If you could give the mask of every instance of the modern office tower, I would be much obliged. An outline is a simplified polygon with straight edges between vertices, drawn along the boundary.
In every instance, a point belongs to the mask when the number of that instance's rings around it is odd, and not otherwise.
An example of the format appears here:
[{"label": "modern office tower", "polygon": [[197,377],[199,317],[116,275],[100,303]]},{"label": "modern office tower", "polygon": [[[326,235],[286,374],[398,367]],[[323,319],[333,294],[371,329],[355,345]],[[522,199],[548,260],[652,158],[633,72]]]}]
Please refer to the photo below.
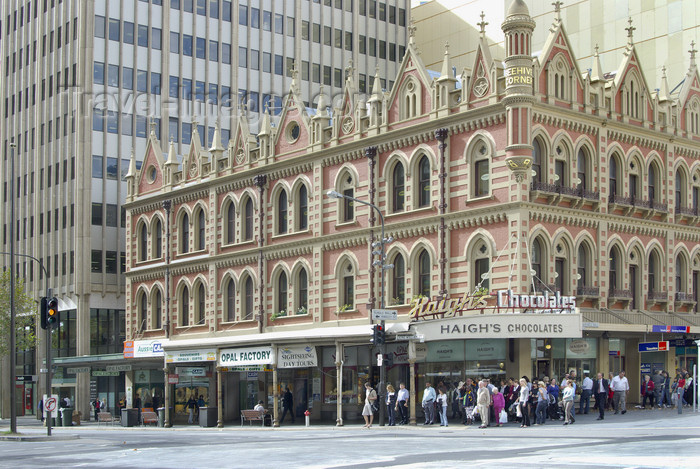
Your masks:
[{"label": "modern office tower", "polygon": [[[217,122],[225,146],[239,114],[245,112],[253,128],[261,112],[279,113],[294,72],[298,73],[303,100],[314,107],[321,92],[332,102],[340,93],[348,70],[355,74],[360,93],[368,91],[371,76],[394,77],[405,49],[410,12],[408,0],[293,0],[275,1],[179,0],[5,0],[0,3],[0,103],[4,117],[0,130],[3,154],[0,170],[3,185],[2,252],[9,251],[8,226],[15,222],[16,252],[40,258],[49,275],[47,280],[37,262],[17,257],[18,272],[38,299],[48,284],[60,301],[60,326],[52,338],[58,367],[53,384],[61,396],[69,396],[86,419],[92,398],[104,397],[113,409],[124,390],[119,363],[126,338],[124,322],[124,178],[131,153],[142,157],[151,125],[164,144],[172,139],[179,156],[189,147],[191,131],[196,126],[204,146],[210,145]],[[18,410],[33,413],[45,387],[30,379],[21,388]],[[18,354],[17,375],[39,375],[43,352]],[[8,382],[3,382],[3,415],[9,415]],[[9,194],[9,178],[15,178],[15,194]],[[10,175],[10,156],[14,155],[15,175]],[[10,203],[15,205],[15,220],[10,220]]]},{"label": "modern office tower", "polygon": [[[646,79],[653,88],[660,88],[664,66],[668,77],[683,77],[688,68],[687,53],[691,41],[700,42],[700,6],[696,0],[661,0],[650,2],[635,0],[610,1],[604,0],[567,0],[558,2],[526,0],[532,19],[537,23],[532,38],[532,50],[535,55],[544,47],[557,7],[567,30],[571,44],[583,71],[592,67],[596,44],[603,72],[614,72],[622,58],[629,18],[634,28],[635,45]],[[503,34],[498,27],[511,0],[497,2],[486,0],[441,0],[424,2],[414,1],[411,15],[417,26],[416,39],[423,52],[422,58],[427,67],[437,67],[441,61],[446,40],[450,42],[450,51],[454,65],[460,73],[463,67],[471,67],[475,52],[475,38],[479,35],[478,22],[481,11],[485,13],[486,31],[493,57],[504,58]],[[670,81],[671,92],[679,84]],[[467,37],[473,40],[457,40],[457,37]]]}]

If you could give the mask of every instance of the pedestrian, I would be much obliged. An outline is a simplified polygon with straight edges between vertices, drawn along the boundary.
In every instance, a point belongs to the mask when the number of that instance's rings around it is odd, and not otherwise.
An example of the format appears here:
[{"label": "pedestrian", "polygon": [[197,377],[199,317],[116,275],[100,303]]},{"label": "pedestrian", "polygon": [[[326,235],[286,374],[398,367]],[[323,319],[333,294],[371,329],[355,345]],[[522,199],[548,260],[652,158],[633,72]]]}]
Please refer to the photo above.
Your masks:
[{"label": "pedestrian", "polygon": [[650,375],[644,375],[644,381],[641,385],[640,391],[642,399],[642,403],[641,408],[644,409],[646,408],[646,402],[648,398],[652,411],[654,407],[655,388],[654,383],[650,378]]},{"label": "pedestrian", "polygon": [[366,423],[365,422],[364,428],[371,428],[373,420],[375,410],[374,409],[374,405],[377,399],[377,395],[376,391],[372,388],[369,382],[366,382],[365,385],[366,392],[365,403],[363,409],[362,414]]},{"label": "pedestrian", "polygon": [[45,416],[44,418],[43,406],[44,404],[43,399],[39,399],[38,402],[37,406],[38,410],[38,415],[39,413],[42,422],[44,422]]},{"label": "pedestrian", "polygon": [[596,404],[598,408],[599,414],[598,420],[603,420],[604,418],[605,409],[607,405],[607,399],[609,391],[609,384],[608,380],[603,378],[603,373],[597,373],[597,379],[594,385],[595,393]]},{"label": "pedestrian", "polygon": [[590,398],[592,394],[593,384],[593,380],[589,377],[589,373],[584,373],[584,378],[581,385],[581,389],[582,389],[579,406],[579,414],[588,414],[589,410],[590,402]]},{"label": "pedestrian", "polygon": [[94,415],[94,419],[97,423],[98,419],[98,415],[100,411],[101,404],[100,400],[96,398],[94,402],[93,403]]},{"label": "pedestrian", "polygon": [[451,404],[452,418],[454,419],[462,416],[462,411],[460,403],[462,402],[464,382],[460,381],[454,389],[452,393],[452,400]]},{"label": "pedestrian", "polygon": [[479,428],[485,428],[489,426],[489,409],[491,402],[491,395],[485,381],[482,379],[479,383],[479,387],[477,393],[477,406],[478,412],[482,422]]},{"label": "pedestrian", "polygon": [[285,419],[288,412],[290,413],[293,425],[295,422],[295,417],[293,409],[293,395],[290,390],[288,386],[286,386],[285,391],[282,397],[282,403],[283,411],[280,423],[284,422]]},{"label": "pedestrian", "polygon": [[551,420],[559,420],[559,411],[558,400],[560,389],[555,378],[552,378],[549,384],[546,389],[548,394],[548,415]]},{"label": "pedestrian", "polygon": [[447,409],[448,405],[447,400],[447,395],[445,391],[444,386],[438,389],[437,403],[440,420],[440,426],[448,426],[447,419]]},{"label": "pedestrian", "polygon": [[538,384],[538,391],[536,411],[536,425],[544,425],[546,420],[546,415],[547,407],[549,403],[548,394],[544,382],[540,381]]},{"label": "pedestrian", "polygon": [[[501,415],[502,412],[505,413],[505,407],[506,405],[504,396],[497,388],[492,395],[493,408],[495,416],[497,426],[502,426],[502,422]],[[505,419],[507,423],[507,416]]]},{"label": "pedestrian", "polygon": [[388,426],[395,426],[395,413],[397,402],[397,397],[394,386],[389,383],[386,388],[387,392],[386,400],[388,419]]},{"label": "pedestrian", "polygon": [[626,412],[626,400],[629,390],[629,384],[624,372],[622,369],[617,376],[613,378],[611,386],[614,393],[613,400],[613,404],[616,414],[620,413],[624,415]]},{"label": "pedestrian", "polygon": [[655,370],[651,378],[654,385],[654,402],[656,403],[657,407],[662,408],[663,388],[664,379],[663,375],[662,370]]},{"label": "pedestrian", "polygon": [[671,393],[671,380],[670,375],[665,369],[663,372],[664,380],[662,392],[662,404],[667,407],[671,407],[672,402]]},{"label": "pedestrian", "polygon": [[126,403],[125,396],[122,395],[119,401],[118,402],[118,406],[119,416],[121,416],[122,410],[126,407]]},{"label": "pedestrian", "polygon": [[396,410],[398,410],[401,417],[401,424],[404,425],[408,424],[408,409],[409,393],[406,388],[404,383],[400,383],[397,397]]},{"label": "pedestrian", "polygon": [[565,420],[564,425],[574,424],[575,420],[572,410],[574,406],[574,399],[575,393],[572,380],[568,379],[566,382],[566,385],[563,390],[562,399],[564,403],[564,408]]},{"label": "pedestrian", "polygon": [[476,395],[471,378],[468,378],[465,384],[465,391],[463,399],[463,415],[464,413],[463,422],[464,425],[471,425],[473,422],[473,411],[476,404]]},{"label": "pedestrian", "polygon": [[422,402],[422,407],[424,411],[425,417],[425,421],[424,425],[433,425],[435,418],[435,404],[436,396],[435,389],[432,387],[430,382],[427,382],[423,395]]},{"label": "pedestrian", "polygon": [[193,425],[194,421],[195,409],[197,405],[195,400],[192,394],[191,394],[186,404],[186,407],[188,411],[189,414],[188,423]]},{"label": "pedestrian", "polygon": [[518,407],[521,414],[521,428],[530,427],[530,422],[527,405],[528,400],[529,396],[529,391],[528,384],[525,378],[521,378],[519,382],[520,384],[519,398],[518,403],[519,407]]}]

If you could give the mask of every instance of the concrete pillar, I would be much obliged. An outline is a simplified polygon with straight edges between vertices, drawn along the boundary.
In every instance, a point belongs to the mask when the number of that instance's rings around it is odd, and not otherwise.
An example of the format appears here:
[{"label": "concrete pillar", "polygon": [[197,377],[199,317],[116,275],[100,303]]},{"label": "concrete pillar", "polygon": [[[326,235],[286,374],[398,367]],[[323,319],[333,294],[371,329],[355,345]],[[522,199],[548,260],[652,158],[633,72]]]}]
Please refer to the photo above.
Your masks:
[{"label": "concrete pillar", "polygon": [[165,364],[163,371],[164,371],[164,404],[165,410],[164,427],[169,429],[172,425],[171,418],[171,409],[170,411],[172,405],[171,400],[171,386],[169,382],[169,365]]},{"label": "concrete pillar", "polygon": [[129,372],[124,372],[126,399],[127,408],[133,408],[135,399],[134,392],[134,375],[133,371],[127,371]]},{"label": "concrete pillar", "polygon": [[216,382],[217,390],[217,428],[224,428],[223,417],[223,373],[220,366],[216,368],[217,374],[217,378]]},{"label": "concrete pillar", "polygon": [[337,378],[336,386],[337,394],[336,399],[337,413],[336,426],[343,426],[343,410],[342,397],[343,393],[342,382],[342,368],[344,356],[344,346],[340,343],[336,342],[336,359],[335,363],[336,369],[336,380]]},{"label": "concrete pillar", "polygon": [[416,376],[415,372],[416,354],[416,345],[415,341],[409,341],[408,356],[410,378],[409,376],[409,390],[410,396],[409,398],[410,402],[409,409],[410,415],[409,420],[409,424],[415,426],[416,424]]},{"label": "concrete pillar", "polygon": [[628,404],[635,404],[640,403],[641,367],[642,358],[638,348],[639,339],[628,339],[626,342],[626,353],[627,357],[626,364],[627,368],[626,372],[626,376],[628,379],[630,390],[627,399]]},{"label": "concrete pillar", "polygon": [[[611,370],[609,368],[609,338],[600,337],[598,340],[598,349],[597,353],[598,369],[597,371],[603,374],[606,379],[608,374]],[[595,378],[595,375],[590,378]]]},{"label": "concrete pillar", "polygon": [[[678,367],[678,363],[676,359],[675,351],[675,347],[670,347],[670,351],[666,354],[664,367],[671,375],[671,371],[675,373],[675,369]],[[691,371],[693,370],[688,370]]]},{"label": "concrete pillar", "polygon": [[273,365],[273,411],[273,427],[280,427],[279,416],[279,394],[278,373],[276,365]]},{"label": "concrete pillar", "polygon": [[514,339],[513,346],[514,361],[506,360],[506,370],[507,376],[511,376],[517,379],[524,375],[532,378],[531,339],[527,338]]}]

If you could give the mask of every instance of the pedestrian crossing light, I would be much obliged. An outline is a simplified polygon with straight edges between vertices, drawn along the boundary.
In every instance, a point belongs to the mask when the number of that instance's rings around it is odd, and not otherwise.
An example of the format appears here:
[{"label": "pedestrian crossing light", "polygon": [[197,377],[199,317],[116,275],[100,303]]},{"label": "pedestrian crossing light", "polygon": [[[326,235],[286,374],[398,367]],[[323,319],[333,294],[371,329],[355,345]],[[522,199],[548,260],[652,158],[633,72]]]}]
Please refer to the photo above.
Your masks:
[{"label": "pedestrian crossing light", "polygon": [[52,328],[56,328],[58,325],[58,301],[56,297],[52,297],[48,302],[46,314],[46,319],[47,327]]},{"label": "pedestrian crossing light", "polygon": [[377,324],[373,326],[373,334],[372,343],[375,345],[380,345],[385,343],[385,331],[384,327],[380,324]]}]

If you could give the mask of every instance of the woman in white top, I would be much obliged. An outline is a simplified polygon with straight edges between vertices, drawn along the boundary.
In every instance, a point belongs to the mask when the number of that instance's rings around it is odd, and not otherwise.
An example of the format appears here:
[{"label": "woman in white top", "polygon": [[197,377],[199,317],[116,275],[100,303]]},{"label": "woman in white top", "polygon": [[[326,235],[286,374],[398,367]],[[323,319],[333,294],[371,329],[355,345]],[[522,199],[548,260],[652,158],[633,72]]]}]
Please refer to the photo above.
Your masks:
[{"label": "woman in white top", "polygon": [[366,428],[370,428],[373,421],[373,410],[372,405],[377,399],[377,395],[376,391],[372,388],[368,381],[365,385],[366,391],[366,395],[365,404],[362,413],[366,423],[364,426]]},{"label": "woman in white top", "polygon": [[447,411],[447,395],[443,387],[439,387],[438,390],[437,403],[441,422],[441,426],[448,426],[447,415],[446,417]]},{"label": "woman in white top", "polygon": [[521,377],[520,381],[520,391],[518,401],[519,408],[522,415],[521,428],[530,427],[529,410],[527,405],[530,392],[527,381]]},{"label": "woman in white top", "polygon": [[563,390],[563,395],[562,400],[564,404],[565,420],[564,425],[573,424],[575,421],[572,411],[574,402],[574,393],[575,393],[572,380],[567,380],[567,383]]}]

